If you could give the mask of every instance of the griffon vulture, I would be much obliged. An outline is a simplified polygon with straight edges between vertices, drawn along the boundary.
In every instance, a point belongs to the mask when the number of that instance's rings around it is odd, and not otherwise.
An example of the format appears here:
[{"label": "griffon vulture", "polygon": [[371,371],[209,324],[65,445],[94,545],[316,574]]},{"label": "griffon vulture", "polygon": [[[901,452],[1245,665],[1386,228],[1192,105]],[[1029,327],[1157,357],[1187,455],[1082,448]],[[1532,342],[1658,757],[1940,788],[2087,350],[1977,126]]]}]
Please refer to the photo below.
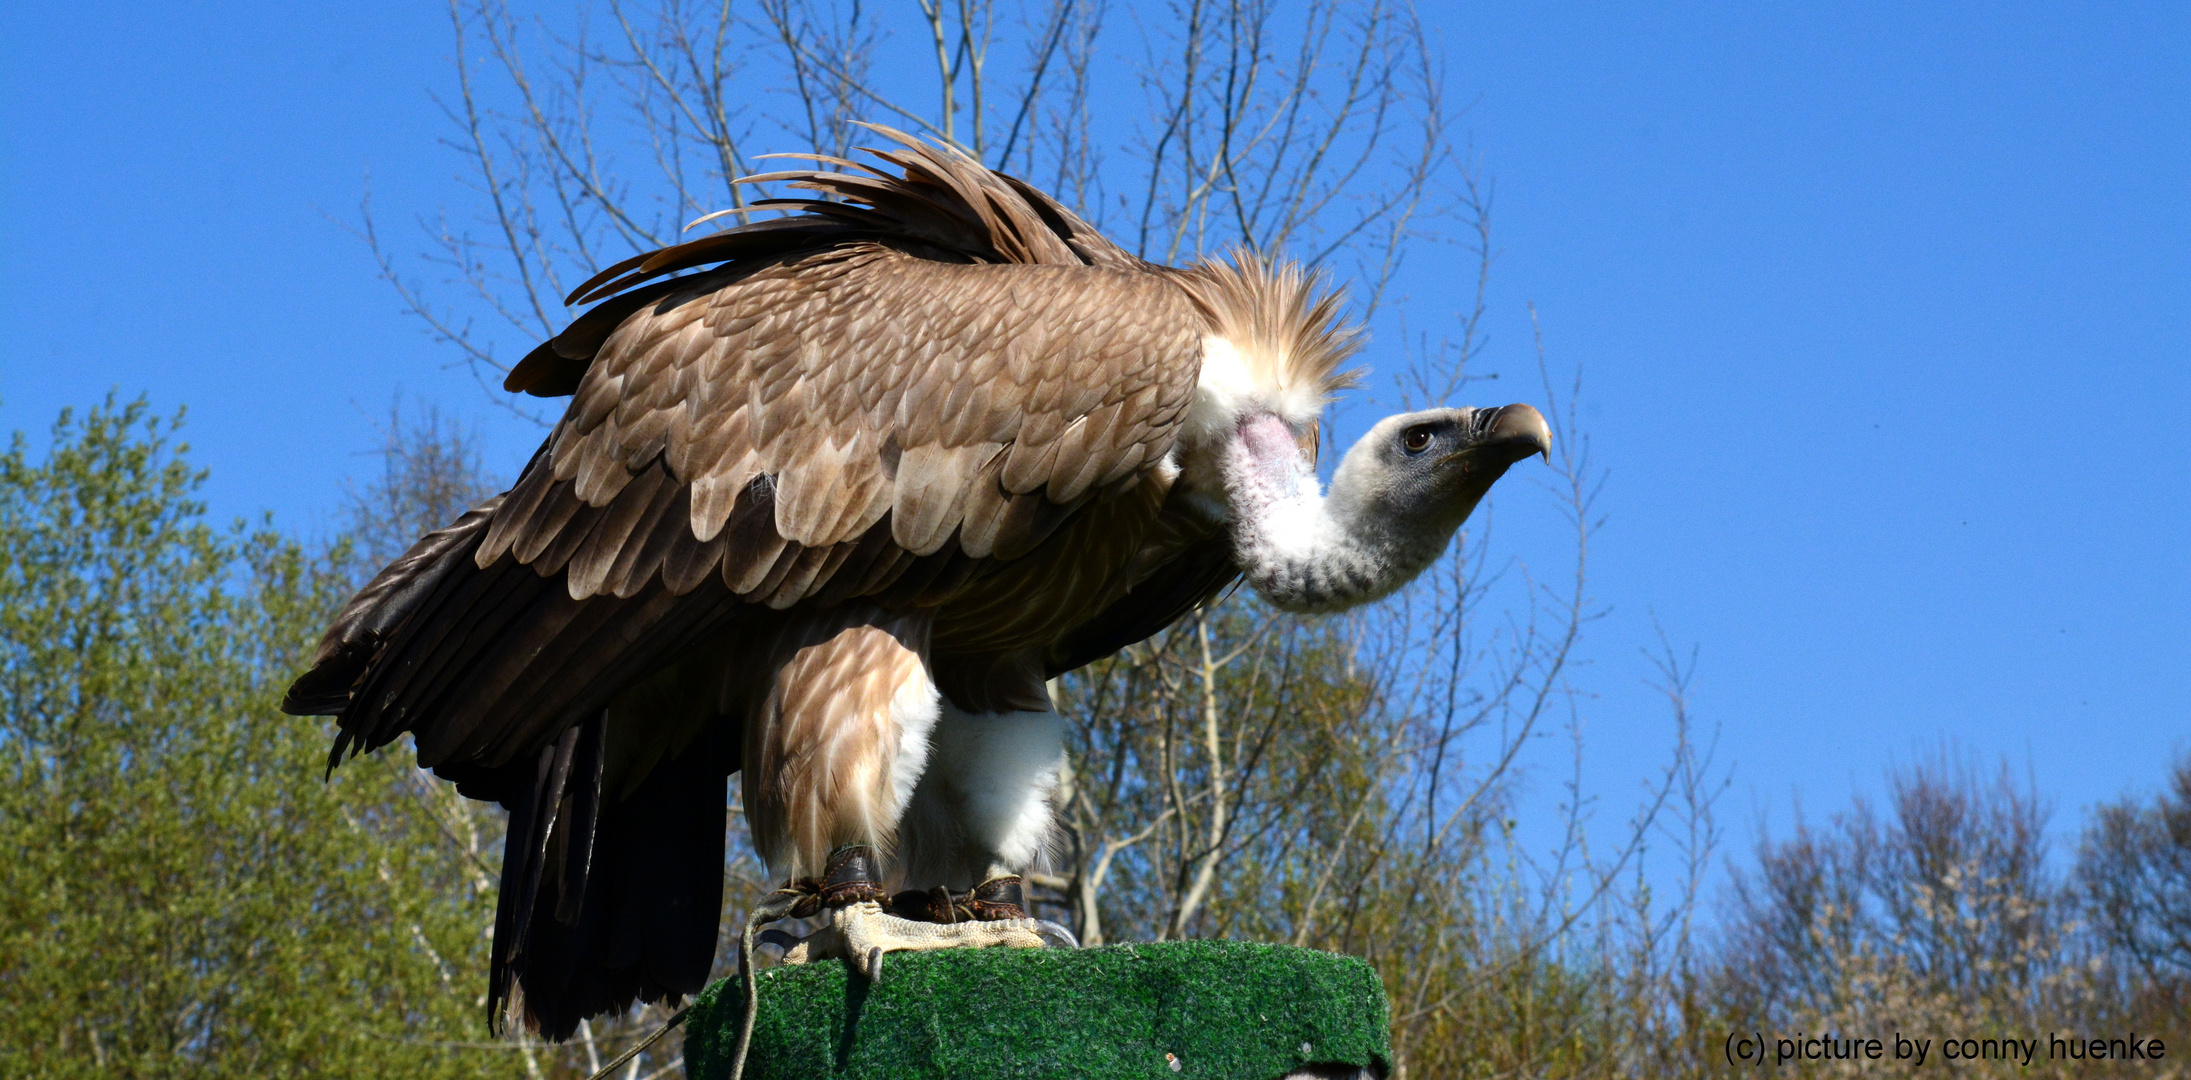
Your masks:
[{"label": "griffon vulture", "polygon": [[1044,681],[1153,635],[1242,576],[1269,604],[1293,612],[1334,612],[1386,596],[1436,558],[1488,488],[1513,463],[1549,447],[1548,426],[1532,407],[1433,409],[1384,419],[1348,451],[1324,492],[1312,468],[1316,424],[1356,343],[1335,299],[1297,267],[1244,253],[1179,269],[1135,258],[1040,191],[958,154],[879,127],[897,145],[870,152],[891,170],[812,155],[829,168],[763,175],[821,196],[759,203],[787,212],[615,264],[578,288],[570,303],[600,302],[509,371],[506,389],[573,400],[511,489],[421,539],[344,607],[283,708],[338,719],[329,765],[411,734],[419,765],[510,812],[492,952],[490,1015],[515,1000],[525,1022],[559,1039],[590,1014],[699,991],[712,964],[720,915],[727,778],[739,772],[750,833],[771,872],[788,882],[767,910],[1026,926],[1018,878],[1044,842],[1063,744]]}]

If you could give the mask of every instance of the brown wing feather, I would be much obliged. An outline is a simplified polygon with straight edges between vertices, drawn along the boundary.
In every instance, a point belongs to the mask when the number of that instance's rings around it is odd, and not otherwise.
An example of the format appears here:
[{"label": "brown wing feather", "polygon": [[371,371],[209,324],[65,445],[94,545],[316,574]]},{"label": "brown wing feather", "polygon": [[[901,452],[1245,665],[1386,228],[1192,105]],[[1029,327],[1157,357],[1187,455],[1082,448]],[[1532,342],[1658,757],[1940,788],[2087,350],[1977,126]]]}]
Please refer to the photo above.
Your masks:
[{"label": "brown wing feather", "polygon": [[705,276],[627,320],[605,340],[538,470],[521,484],[478,553],[482,563],[509,554],[550,574],[566,565],[574,598],[609,591],[629,596],[658,564],[626,554],[630,545],[662,544],[657,491],[626,492],[638,477],[658,476],[685,489],[686,526],[697,539],[724,532],[742,493],[767,488],[775,537],[801,549],[787,568],[765,537],[729,544],[723,569],[734,593],[784,607],[826,586],[843,561],[825,550],[856,543],[889,518],[892,537],[914,555],[928,555],[954,534],[970,557],[1030,551],[1074,507],[1168,452],[1193,391],[1202,325],[1190,300],[1165,276],[1088,266],[940,264],[880,245],[860,244],[744,271]]}]

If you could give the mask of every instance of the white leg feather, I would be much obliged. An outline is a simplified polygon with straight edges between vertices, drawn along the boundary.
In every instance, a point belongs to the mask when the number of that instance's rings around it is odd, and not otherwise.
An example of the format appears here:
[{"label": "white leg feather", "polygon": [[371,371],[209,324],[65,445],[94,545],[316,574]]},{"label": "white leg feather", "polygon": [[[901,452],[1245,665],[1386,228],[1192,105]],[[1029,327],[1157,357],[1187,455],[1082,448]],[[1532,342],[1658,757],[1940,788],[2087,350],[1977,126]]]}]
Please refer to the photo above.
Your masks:
[{"label": "white leg feather", "polygon": [[1063,720],[1051,712],[966,713],[944,700],[931,736],[927,765],[900,825],[900,859],[907,885],[920,889],[939,885],[963,891],[994,875],[1024,872],[1041,858],[1051,833],[1051,801],[1064,765]]},{"label": "white leg feather", "polygon": [[889,821],[902,821],[920,779],[926,770],[930,753],[931,736],[940,716],[941,698],[935,686],[923,672],[904,682],[893,698],[890,711],[897,738],[896,750],[891,765],[892,788]]}]

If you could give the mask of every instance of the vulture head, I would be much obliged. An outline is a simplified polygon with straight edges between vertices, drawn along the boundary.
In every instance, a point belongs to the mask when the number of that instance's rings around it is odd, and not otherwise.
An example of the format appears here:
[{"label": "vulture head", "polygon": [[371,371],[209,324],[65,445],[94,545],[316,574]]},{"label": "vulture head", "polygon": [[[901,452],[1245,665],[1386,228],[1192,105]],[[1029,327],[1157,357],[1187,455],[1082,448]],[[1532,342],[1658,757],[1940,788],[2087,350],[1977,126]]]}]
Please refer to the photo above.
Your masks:
[{"label": "vulture head", "polygon": [[1283,610],[1314,613],[1341,610],[1379,599],[1402,587],[1436,559],[1491,486],[1512,464],[1531,456],[1548,454],[1552,434],[1541,413],[1527,404],[1495,408],[1439,408],[1385,417],[1352,446],[1334,473],[1329,493],[1321,492],[1288,424],[1270,413],[1243,414],[1221,460],[1241,570],[1261,595]]}]

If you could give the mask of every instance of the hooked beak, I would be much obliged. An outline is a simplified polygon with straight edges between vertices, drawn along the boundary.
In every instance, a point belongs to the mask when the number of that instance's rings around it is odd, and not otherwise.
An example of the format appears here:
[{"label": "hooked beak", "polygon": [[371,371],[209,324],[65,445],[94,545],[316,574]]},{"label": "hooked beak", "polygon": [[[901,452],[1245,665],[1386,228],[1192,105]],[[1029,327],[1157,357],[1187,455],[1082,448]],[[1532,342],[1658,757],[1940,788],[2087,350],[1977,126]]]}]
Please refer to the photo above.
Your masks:
[{"label": "hooked beak", "polygon": [[1454,456],[1466,455],[1489,459],[1503,468],[1532,456],[1543,456],[1548,463],[1552,436],[1549,425],[1539,411],[1527,404],[1516,403],[1493,410],[1478,410],[1475,419],[1475,437]]}]

